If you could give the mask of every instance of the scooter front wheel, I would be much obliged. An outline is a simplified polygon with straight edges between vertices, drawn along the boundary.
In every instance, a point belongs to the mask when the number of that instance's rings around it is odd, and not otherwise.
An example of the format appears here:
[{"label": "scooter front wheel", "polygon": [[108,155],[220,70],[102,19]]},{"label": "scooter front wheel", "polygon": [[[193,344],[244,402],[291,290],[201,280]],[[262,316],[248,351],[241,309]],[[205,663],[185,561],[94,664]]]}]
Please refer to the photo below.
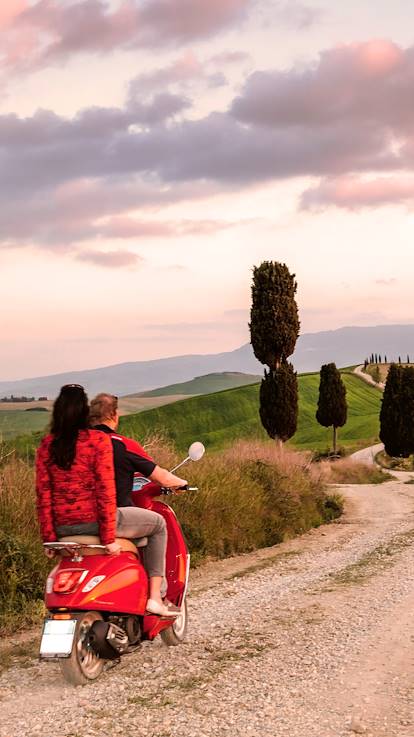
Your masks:
[{"label": "scooter front wheel", "polygon": [[185,600],[182,606],[180,614],[174,621],[170,627],[161,631],[160,634],[163,641],[167,646],[176,646],[182,643],[186,635],[188,623],[188,616],[187,601]]},{"label": "scooter front wheel", "polygon": [[86,612],[78,613],[74,616],[77,620],[72,651],[69,657],[60,659],[60,665],[63,676],[67,681],[73,685],[84,685],[90,681],[96,679],[102,673],[105,663],[93,650],[89,641],[89,632],[94,622],[102,620],[102,616],[98,612],[90,611]]}]

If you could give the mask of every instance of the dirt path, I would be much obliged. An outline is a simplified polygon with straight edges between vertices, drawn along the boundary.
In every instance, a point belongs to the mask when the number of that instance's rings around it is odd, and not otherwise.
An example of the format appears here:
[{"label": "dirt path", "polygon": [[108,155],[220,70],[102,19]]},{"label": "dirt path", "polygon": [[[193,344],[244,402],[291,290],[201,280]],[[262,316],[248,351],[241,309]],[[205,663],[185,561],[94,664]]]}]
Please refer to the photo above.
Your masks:
[{"label": "dirt path", "polygon": [[91,686],[74,689],[65,685],[55,664],[40,664],[28,654],[22,665],[9,667],[0,678],[0,737],[106,737],[121,734],[125,737],[242,737],[343,737],[357,733],[378,737],[414,737],[414,488],[397,481],[378,486],[346,486],[342,490],[347,500],[347,511],[340,523],[314,531],[281,546],[202,567],[193,574],[190,604],[191,626],[187,644],[169,650],[157,642],[128,657]]},{"label": "dirt path", "polygon": [[385,386],[385,382],[376,382],[371,375],[364,371],[364,367],[365,366],[361,365],[354,368],[353,374],[354,373],[367,383],[380,389],[383,390]]}]

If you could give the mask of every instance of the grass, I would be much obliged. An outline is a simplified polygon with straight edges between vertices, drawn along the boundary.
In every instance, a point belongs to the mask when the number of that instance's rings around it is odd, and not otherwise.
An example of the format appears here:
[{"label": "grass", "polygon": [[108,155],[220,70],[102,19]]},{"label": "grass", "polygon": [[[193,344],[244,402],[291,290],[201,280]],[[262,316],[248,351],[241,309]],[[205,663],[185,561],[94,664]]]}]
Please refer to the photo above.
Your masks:
[{"label": "grass", "polygon": [[[119,429],[121,433],[141,440],[147,436],[160,433],[173,442],[180,452],[184,453],[195,438],[201,440],[209,451],[221,450],[240,439],[250,439],[269,440],[261,425],[258,412],[259,400],[259,383],[246,386],[184,399],[148,410],[132,413],[121,417]],[[381,393],[351,373],[351,369],[344,369],[342,376],[347,388],[348,410],[348,420],[346,425],[338,431],[339,441],[348,453],[378,441]],[[319,426],[315,417],[319,385],[319,374],[310,373],[298,376],[299,390],[299,412],[297,432],[289,444],[299,449],[310,449],[323,452],[332,445],[332,429]],[[12,439],[6,439],[5,448],[14,448],[18,456],[29,460],[33,458],[42,433],[37,432],[31,435],[21,434]],[[152,401],[147,399],[130,401]],[[29,416],[36,413],[23,413]]]},{"label": "grass", "polygon": [[[373,377],[375,381],[385,382],[387,378],[389,370],[391,363],[382,363],[380,364],[369,364],[366,368],[366,372]],[[408,364],[409,363],[402,362],[401,366],[405,367],[412,366],[412,363]]]},{"label": "grass", "polygon": [[[129,415],[121,419],[120,432],[140,439],[149,433],[161,431],[174,442],[181,451],[185,451],[189,444],[196,438],[200,440],[211,450],[220,449],[241,438],[266,440],[266,436],[258,416],[259,384],[243,387],[192,398],[135,415]],[[343,379],[347,389],[348,411],[348,421],[345,427],[339,430],[340,443],[347,447],[373,444],[378,438],[381,394],[353,374],[343,373]],[[319,386],[319,374],[305,374],[298,377],[299,385],[299,406],[298,431],[290,443],[300,449],[324,449],[331,444],[332,431],[318,425],[315,416]]]},{"label": "grass", "polygon": [[36,522],[36,517],[33,469],[26,463],[20,460],[12,459],[0,471],[0,628],[17,630],[21,627],[37,622],[43,611],[42,601],[45,578],[50,565],[43,553]]},{"label": "grass", "polygon": [[47,426],[50,420],[50,412],[39,412],[14,409],[12,410],[2,410],[0,413],[0,438],[7,440],[21,434],[44,430]]},{"label": "grass", "polygon": [[[240,441],[231,448],[216,454],[213,462],[207,457],[192,467],[191,475],[201,491],[174,498],[173,504],[182,525],[192,556],[193,563],[198,563],[207,557],[220,558],[276,544],[336,518],[341,514],[341,501],[337,496],[328,494],[318,466],[309,466],[309,454],[277,449],[275,444]],[[13,458],[0,469],[0,557],[2,564],[0,570],[0,631],[6,632],[38,621],[43,611],[42,603],[44,583],[48,571],[52,565],[43,554],[36,521],[33,467],[26,462]],[[162,465],[172,466],[178,457],[174,448],[158,437],[148,438],[147,444]]]}]

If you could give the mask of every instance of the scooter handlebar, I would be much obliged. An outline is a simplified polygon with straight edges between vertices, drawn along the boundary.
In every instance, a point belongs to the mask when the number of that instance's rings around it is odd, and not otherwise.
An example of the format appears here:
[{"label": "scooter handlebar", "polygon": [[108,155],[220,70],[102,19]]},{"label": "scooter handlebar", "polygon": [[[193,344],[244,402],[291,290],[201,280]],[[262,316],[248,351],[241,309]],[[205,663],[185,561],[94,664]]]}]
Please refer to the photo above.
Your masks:
[{"label": "scooter handlebar", "polygon": [[198,491],[198,487],[190,487],[188,484],[174,489],[166,487],[161,487],[161,494],[166,495],[171,495],[175,493],[177,491]]}]

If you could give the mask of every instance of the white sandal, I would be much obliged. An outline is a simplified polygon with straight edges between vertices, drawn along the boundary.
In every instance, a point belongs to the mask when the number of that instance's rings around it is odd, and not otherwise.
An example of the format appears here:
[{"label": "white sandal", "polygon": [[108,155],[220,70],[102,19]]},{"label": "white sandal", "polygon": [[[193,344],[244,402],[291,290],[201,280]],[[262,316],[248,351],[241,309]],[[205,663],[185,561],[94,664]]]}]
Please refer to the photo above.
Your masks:
[{"label": "white sandal", "polygon": [[170,602],[167,604],[161,604],[154,600],[150,599],[147,601],[146,614],[152,614],[164,617],[174,618],[178,616],[181,612],[181,610]]}]

